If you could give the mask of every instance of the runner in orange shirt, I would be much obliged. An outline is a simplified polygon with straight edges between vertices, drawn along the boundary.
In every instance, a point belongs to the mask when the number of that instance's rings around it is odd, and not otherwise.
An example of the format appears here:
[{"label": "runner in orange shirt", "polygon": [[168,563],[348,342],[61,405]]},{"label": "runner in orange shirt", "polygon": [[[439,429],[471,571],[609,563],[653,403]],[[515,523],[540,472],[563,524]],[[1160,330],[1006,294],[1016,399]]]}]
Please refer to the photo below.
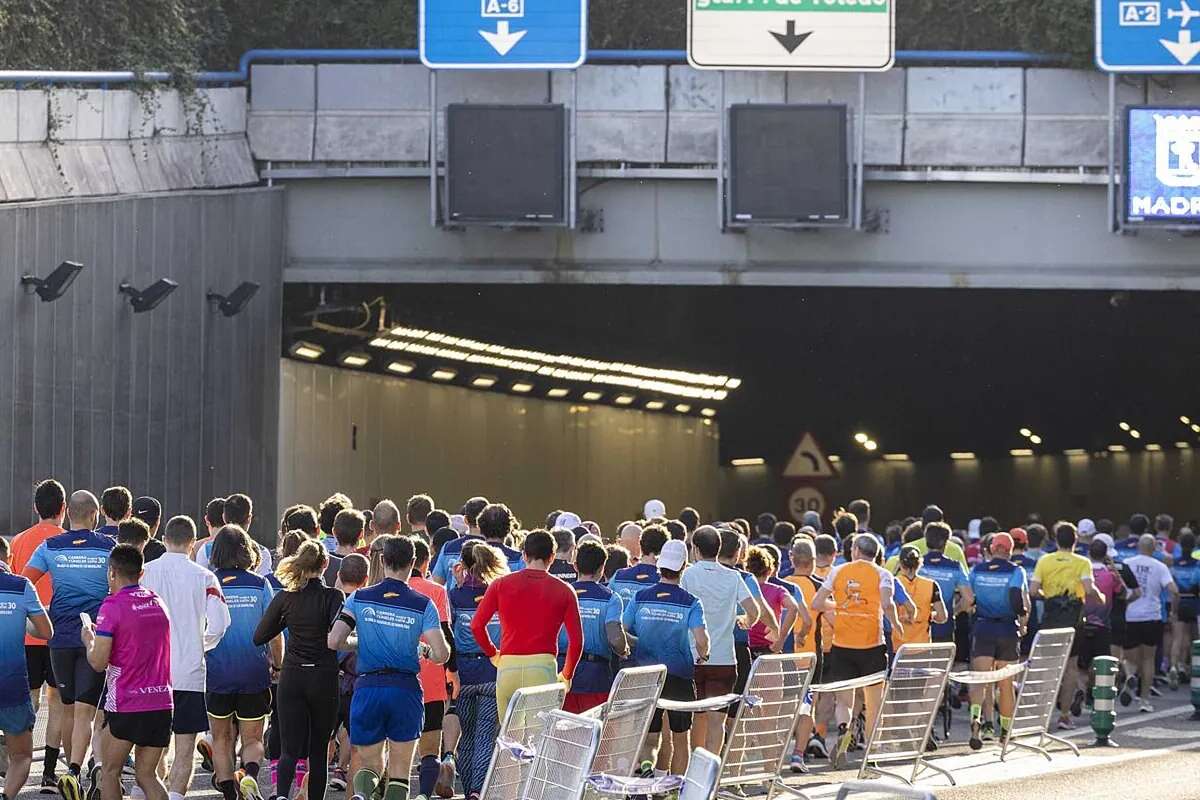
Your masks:
[{"label": "runner in orange shirt", "polygon": [[430,599],[435,607],[451,651],[450,660],[444,665],[425,659],[421,659],[419,675],[424,701],[424,727],[418,743],[419,765],[418,774],[419,796],[432,797],[441,769],[442,726],[448,703],[452,698],[447,689],[448,678],[453,686],[453,695],[457,697],[457,679],[453,648],[453,635],[450,629],[448,596],[445,587],[426,579],[430,560],[430,548],[420,535],[411,537],[414,545],[415,558],[412,576],[409,582],[410,588]]},{"label": "runner in orange shirt", "polygon": [[[784,580],[798,587],[804,607],[809,608],[823,581],[814,575],[816,555],[814,541],[809,537],[797,536],[792,542],[790,556],[794,572]],[[790,760],[791,772],[799,774],[809,772],[804,760],[807,751],[814,748],[814,755],[825,753],[824,742],[820,736],[813,737],[815,703],[806,699],[807,711],[803,711],[797,722],[795,739],[796,745]],[[813,653],[817,658],[811,680],[812,683],[820,683],[822,679],[823,653],[822,644],[822,614],[806,620],[798,616],[794,625],[795,653]]]},{"label": "runner in orange shirt", "polygon": [[904,620],[904,629],[893,631],[892,639],[893,651],[897,651],[904,643],[927,643],[931,641],[930,623],[942,624],[948,620],[948,613],[937,583],[931,579],[917,574],[922,564],[922,557],[918,548],[911,546],[904,546],[899,555],[900,571],[896,578],[903,586],[907,594],[916,606],[916,613],[910,620]]},{"label": "runner in orange shirt", "polygon": [[[31,699],[35,712],[39,707],[41,687],[45,684],[48,715],[41,785],[41,792],[57,793],[57,777],[55,773],[60,751],[62,710],[51,665],[49,648],[46,642],[26,635],[25,649]],[[13,574],[20,575],[34,552],[47,538],[62,533],[66,507],[64,487],[55,480],[49,479],[37,484],[34,493],[34,508],[40,521],[16,536],[11,543],[10,565]],[[42,605],[49,608],[53,591],[51,575],[45,573],[34,585]]]}]

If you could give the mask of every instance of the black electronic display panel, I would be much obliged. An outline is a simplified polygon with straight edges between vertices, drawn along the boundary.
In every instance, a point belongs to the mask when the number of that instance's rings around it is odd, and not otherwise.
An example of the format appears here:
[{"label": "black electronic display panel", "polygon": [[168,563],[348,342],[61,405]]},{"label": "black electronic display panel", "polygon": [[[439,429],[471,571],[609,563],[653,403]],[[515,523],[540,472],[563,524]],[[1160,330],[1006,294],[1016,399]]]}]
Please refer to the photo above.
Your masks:
[{"label": "black electronic display panel", "polygon": [[847,106],[841,105],[734,104],[730,109],[729,219],[733,225],[771,224],[845,224],[849,219],[850,183],[847,138]]},{"label": "black electronic display panel", "polygon": [[564,225],[567,216],[566,127],[566,113],[563,105],[490,105],[450,104],[447,109],[446,203],[448,223],[467,223],[531,225]]}]

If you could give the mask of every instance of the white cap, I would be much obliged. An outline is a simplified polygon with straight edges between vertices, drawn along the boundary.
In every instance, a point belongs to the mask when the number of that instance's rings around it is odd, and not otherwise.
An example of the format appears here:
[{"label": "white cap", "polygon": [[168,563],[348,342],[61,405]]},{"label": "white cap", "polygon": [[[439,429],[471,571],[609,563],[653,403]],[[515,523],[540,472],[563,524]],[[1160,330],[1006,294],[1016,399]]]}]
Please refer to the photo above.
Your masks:
[{"label": "white cap", "polygon": [[452,528],[461,535],[465,534],[469,531],[469,527],[463,514],[455,514],[450,517],[450,527]]},{"label": "white cap", "polygon": [[661,500],[655,499],[651,499],[644,504],[643,513],[643,518],[647,520],[657,517],[664,517],[666,514],[666,506]]},{"label": "white cap", "polygon": [[675,571],[682,570],[687,561],[687,548],[684,542],[680,540],[669,540],[664,545],[656,560],[656,565],[661,569],[667,569]]},{"label": "white cap", "polygon": [[1107,555],[1111,558],[1115,558],[1116,554],[1115,544],[1112,536],[1106,533],[1098,533],[1093,537],[1093,541],[1103,542],[1107,548]]},{"label": "white cap", "polygon": [[573,512],[566,511],[559,514],[556,518],[554,523],[554,527],[570,530],[580,526],[582,522],[581,518]]},{"label": "white cap", "polygon": [[1084,518],[1079,520],[1077,527],[1078,533],[1085,536],[1095,534],[1096,532],[1096,526],[1093,520],[1089,518]]}]

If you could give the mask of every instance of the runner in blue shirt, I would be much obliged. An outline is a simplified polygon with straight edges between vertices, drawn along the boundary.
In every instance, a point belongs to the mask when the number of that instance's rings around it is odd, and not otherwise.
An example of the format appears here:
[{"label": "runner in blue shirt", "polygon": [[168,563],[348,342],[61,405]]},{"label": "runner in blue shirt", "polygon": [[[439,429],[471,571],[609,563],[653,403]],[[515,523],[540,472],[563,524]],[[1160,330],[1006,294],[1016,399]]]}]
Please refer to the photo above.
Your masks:
[{"label": "runner in blue shirt", "polygon": [[54,585],[49,614],[55,632],[49,643],[51,660],[63,707],[64,748],[70,766],[68,773],[59,778],[59,788],[64,800],[81,800],[79,777],[81,766],[85,762],[92,734],[92,724],[104,685],[104,674],[91,669],[80,635],[82,613],[94,619],[109,592],[108,575],[108,558],[116,540],[94,530],[100,509],[96,496],[82,489],[73,493],[68,500],[69,530],[46,540],[35,551],[22,574],[34,583],[48,572]]},{"label": "runner in blue shirt", "polygon": [[[918,574],[931,579],[937,583],[950,617],[944,624],[930,623],[931,639],[935,642],[954,642],[954,619],[957,613],[971,605],[973,597],[966,573],[961,563],[946,556],[943,551],[949,540],[950,528],[943,523],[935,522],[925,526],[924,536],[928,549]],[[962,598],[956,607],[954,600],[956,589]]]},{"label": "runner in blue shirt", "polygon": [[1184,530],[1179,537],[1179,554],[1170,569],[1179,593],[1179,599],[1174,622],[1174,657],[1170,659],[1172,666],[1168,680],[1176,686],[1190,673],[1190,643],[1195,639],[1197,620],[1200,615],[1200,561],[1195,557],[1196,537],[1192,531]]},{"label": "runner in blue shirt", "polygon": [[[664,664],[668,672],[661,697],[669,700],[692,701],[696,699],[693,679],[695,664],[708,661],[709,643],[703,609],[697,597],[679,587],[679,579],[687,559],[687,547],[682,541],[672,540],[665,544],[658,558],[660,582],[638,593],[624,609],[623,622],[632,644],[634,658],[639,665]],[[685,774],[689,755],[688,736],[692,721],[690,713],[670,711],[668,715],[672,742],[672,774]],[[663,715],[661,711],[654,716],[643,754],[642,768],[652,767],[656,758],[658,733],[662,731]]]},{"label": "runner in blue shirt", "polygon": [[[1021,627],[1028,614],[1029,600],[1027,579],[1024,570],[1010,560],[1013,543],[1010,534],[999,532],[990,535],[988,559],[973,567],[969,577],[970,587],[975,599],[975,623],[972,648],[972,670],[983,672],[998,669],[1018,661]],[[1000,714],[1001,740],[1005,739],[1011,726],[1015,700],[1012,677],[998,682],[996,699]],[[971,684],[971,750],[982,748],[982,704],[986,684]]]},{"label": "runner in blue shirt", "polygon": [[430,579],[446,587],[448,593],[457,586],[456,567],[462,560],[462,553],[464,546],[471,542],[482,542],[481,537],[468,535],[464,535],[450,541],[445,544],[439,552],[431,570]]},{"label": "runner in blue shirt", "polygon": [[3,794],[5,798],[16,798],[26,781],[32,761],[33,741],[32,733],[35,722],[35,715],[30,695],[24,645],[28,622],[32,625],[34,638],[46,640],[52,637],[53,629],[31,581],[22,576],[14,575],[8,569],[9,550],[7,542],[0,538],[0,674],[5,677],[0,683],[0,730],[6,738],[8,761]]},{"label": "runner in blue shirt", "polygon": [[116,486],[105,489],[102,493],[100,499],[100,507],[105,521],[104,525],[95,530],[116,540],[119,524],[131,517],[133,498],[129,489],[122,486]]},{"label": "runner in blue shirt", "polygon": [[664,527],[657,525],[648,525],[642,532],[639,542],[642,552],[642,556],[639,564],[617,570],[607,584],[610,589],[619,596],[623,604],[628,605],[636,594],[644,589],[654,586],[659,581],[659,573],[656,564],[657,558],[666,542],[671,538]]},{"label": "runner in blue shirt", "polygon": [[[424,700],[418,677],[421,654],[438,664],[448,661],[450,653],[434,603],[407,585],[416,558],[411,538],[390,535],[384,542],[382,556],[385,578],[379,583],[351,594],[328,635],[328,647],[333,650],[357,649],[357,676],[351,708],[350,739],[361,768],[353,779],[355,800],[368,800],[373,797],[384,773],[383,746],[389,744],[387,788],[383,795],[385,800],[407,800],[413,753],[424,724]],[[423,634],[428,645],[424,647],[420,640]]]},{"label": "runner in blue shirt", "polygon": [[[563,708],[572,713],[582,713],[605,702],[614,679],[613,657],[622,658],[629,654],[629,648],[622,624],[622,600],[617,594],[599,583],[607,556],[604,546],[592,541],[584,541],[576,550],[575,567],[579,576],[573,587],[577,595],[584,638],[583,652],[575,672]],[[568,645],[565,627],[559,633],[559,669],[563,668]]]}]

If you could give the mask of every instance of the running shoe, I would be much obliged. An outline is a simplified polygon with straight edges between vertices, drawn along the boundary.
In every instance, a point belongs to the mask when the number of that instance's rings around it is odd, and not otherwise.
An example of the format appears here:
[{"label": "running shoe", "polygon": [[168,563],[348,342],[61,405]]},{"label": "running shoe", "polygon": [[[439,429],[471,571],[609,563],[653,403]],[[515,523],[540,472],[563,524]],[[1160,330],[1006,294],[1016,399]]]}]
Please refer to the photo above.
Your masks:
[{"label": "running shoe", "polygon": [[940,748],[934,736],[930,735],[926,742],[925,749],[926,752],[935,752]]},{"label": "running shoe", "polygon": [[802,755],[798,754],[793,754],[790,759],[790,771],[794,774],[808,774],[809,770],[805,763]]},{"label": "running shoe", "polygon": [[83,800],[78,776],[70,772],[58,777],[57,786],[59,793],[64,800]]},{"label": "running shoe", "polygon": [[145,793],[135,782],[130,789],[129,794],[130,800],[145,800]]},{"label": "running shoe", "polygon": [[243,800],[263,800],[260,788],[255,778],[239,770],[241,774],[238,778],[238,783],[239,793]]},{"label": "running shoe", "polygon": [[1167,676],[1168,686],[1171,691],[1176,691],[1179,687],[1181,683],[1180,676],[1180,672],[1176,667],[1172,667],[1169,671]]},{"label": "running shoe", "polygon": [[828,751],[824,738],[814,733],[811,737],[806,748],[805,755],[810,758],[814,758],[826,760],[830,757]]},{"label": "running shoe", "polygon": [[982,747],[983,741],[981,737],[982,725],[980,720],[971,720],[969,745],[971,750],[979,751]]},{"label": "running shoe", "polygon": [[1082,708],[1085,697],[1085,692],[1081,689],[1077,689],[1074,694],[1070,707],[1070,712],[1073,717],[1080,717],[1082,713]]},{"label": "running shoe", "polygon": [[47,795],[58,793],[58,777],[52,774],[44,774],[40,782],[39,794]]},{"label": "running shoe", "polygon": [[347,783],[345,771],[339,767],[332,770],[329,786],[335,791],[345,791]]},{"label": "running shoe", "polygon": [[1131,675],[1125,678],[1119,697],[1119,701],[1121,705],[1127,707],[1132,703],[1134,693],[1137,686],[1137,680],[1136,676]]},{"label": "running shoe", "polygon": [[207,739],[200,737],[196,743],[196,749],[201,758],[201,765],[202,769],[209,772],[213,772],[213,753],[211,744]]},{"label": "running shoe", "polygon": [[1149,691],[1150,696],[1162,698],[1163,694],[1154,684],[1151,684]]},{"label": "running shoe", "polygon": [[86,800],[100,800],[101,796],[101,765],[94,764],[88,771],[89,787],[86,796]]},{"label": "running shoe", "polygon": [[441,762],[437,779],[434,788],[434,793],[440,798],[452,798],[454,794],[454,786],[456,774],[456,763],[453,755],[447,755]]},{"label": "running shoe", "polygon": [[1139,713],[1150,713],[1154,712],[1154,706],[1148,702],[1142,701],[1139,706]]},{"label": "running shoe", "polygon": [[1072,719],[1067,715],[1060,715],[1058,723],[1058,730],[1072,730],[1076,728],[1076,725]]},{"label": "running shoe", "polygon": [[845,760],[846,753],[850,748],[853,742],[854,734],[852,730],[845,724],[841,722],[838,726],[837,739],[834,752],[832,755],[832,764],[835,769],[841,767]]},{"label": "running shoe", "polygon": [[983,722],[982,731],[982,739],[985,741],[992,741],[995,737],[995,729],[993,724],[991,721]]}]

